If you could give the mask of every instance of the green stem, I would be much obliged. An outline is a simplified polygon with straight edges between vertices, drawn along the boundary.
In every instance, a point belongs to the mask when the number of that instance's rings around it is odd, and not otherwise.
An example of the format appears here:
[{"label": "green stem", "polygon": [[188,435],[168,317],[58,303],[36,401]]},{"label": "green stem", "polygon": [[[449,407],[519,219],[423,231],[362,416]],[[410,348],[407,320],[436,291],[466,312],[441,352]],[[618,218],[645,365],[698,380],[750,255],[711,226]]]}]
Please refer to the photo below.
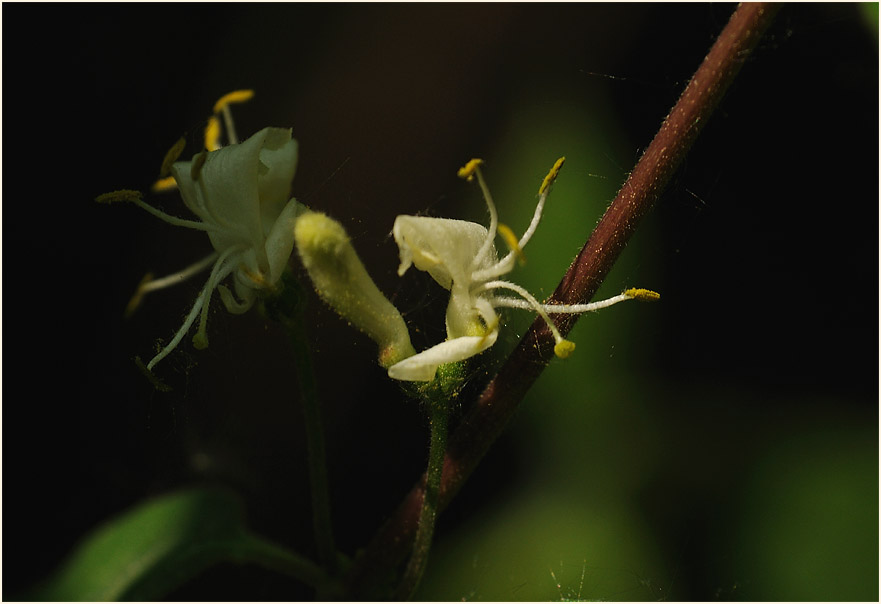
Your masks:
[{"label": "green stem", "polygon": [[338,559],[334,541],[331,517],[325,443],[319,400],[308,339],[305,332],[302,315],[302,291],[297,280],[290,272],[286,272],[279,292],[266,300],[266,310],[270,317],[283,325],[288,334],[294,359],[294,365],[303,406],[307,441],[307,454],[313,517],[313,525],[319,558],[326,569],[332,573],[336,572]]},{"label": "green stem", "polygon": [[333,535],[330,508],[329,485],[326,464],[326,453],[323,427],[310,350],[300,321],[289,321],[286,325],[294,355],[294,360],[304,412],[307,441],[309,475],[311,492],[314,531],[320,560],[325,567],[332,572],[336,569],[337,558]]},{"label": "green stem", "polygon": [[437,516],[439,511],[440,489],[445,456],[448,427],[449,405],[448,400],[441,400],[431,403],[431,431],[428,466],[426,473],[422,504],[412,554],[396,593],[396,599],[407,600],[412,598],[420,582],[425,570],[432,541]]},{"label": "green stem", "polygon": [[227,556],[230,561],[238,563],[252,563],[262,567],[294,578],[321,591],[329,584],[330,578],[321,567],[304,557],[274,544],[252,534],[246,534],[241,541],[235,541]]}]

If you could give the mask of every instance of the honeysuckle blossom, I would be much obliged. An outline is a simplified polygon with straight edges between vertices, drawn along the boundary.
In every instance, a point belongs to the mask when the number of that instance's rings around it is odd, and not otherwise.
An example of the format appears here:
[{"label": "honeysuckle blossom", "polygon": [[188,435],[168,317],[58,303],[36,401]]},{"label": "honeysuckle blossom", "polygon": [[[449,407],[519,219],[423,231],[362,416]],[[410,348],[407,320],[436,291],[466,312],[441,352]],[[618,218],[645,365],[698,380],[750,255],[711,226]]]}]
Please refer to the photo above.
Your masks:
[{"label": "honeysuckle blossom", "polygon": [[[417,216],[398,216],[393,227],[393,235],[400,249],[399,275],[403,275],[411,265],[430,274],[435,281],[451,293],[446,315],[447,340],[399,362],[388,368],[389,377],[406,381],[431,381],[440,365],[464,360],[484,351],[498,341],[499,319],[495,309],[501,307],[532,309],[545,320],[555,339],[555,355],[567,358],[576,345],[562,337],[547,313],[581,313],[599,309],[629,299],[654,299],[658,297],[653,291],[632,289],[610,299],[589,304],[567,305],[546,305],[540,303],[527,291],[516,283],[498,279],[511,271],[537,227],[551,187],[565,158],[556,162],[539,189],[539,198],[531,223],[518,241],[509,228],[499,223],[496,208],[480,170],[481,159],[472,160],[459,171],[459,176],[471,180],[476,175],[490,214],[489,228],[467,221]],[[494,241],[497,234],[501,235],[511,250],[499,261]],[[498,290],[512,291],[518,298],[495,295]]]},{"label": "honeysuckle blossom", "polygon": [[[289,129],[265,128],[239,144],[231,132],[227,132],[231,145],[198,153],[189,161],[174,162],[170,171],[186,206],[199,220],[188,220],[167,214],[144,202],[137,191],[121,191],[98,197],[99,201],[130,201],[168,223],[206,232],[214,250],[211,255],[175,274],[141,284],[135,296],[178,283],[211,266],[210,274],[182,325],[171,340],[146,366],[151,369],[177,346],[199,316],[199,327],[193,339],[195,348],[207,348],[207,316],[212,294],[216,288],[228,312],[237,314],[247,312],[261,290],[270,290],[279,282],[293,249],[297,202],[289,195],[298,157],[298,147]],[[233,277],[233,292],[221,283],[229,276]],[[214,111],[227,113],[223,106]],[[210,133],[216,143],[217,133]],[[206,131],[206,145],[210,137]]]}]

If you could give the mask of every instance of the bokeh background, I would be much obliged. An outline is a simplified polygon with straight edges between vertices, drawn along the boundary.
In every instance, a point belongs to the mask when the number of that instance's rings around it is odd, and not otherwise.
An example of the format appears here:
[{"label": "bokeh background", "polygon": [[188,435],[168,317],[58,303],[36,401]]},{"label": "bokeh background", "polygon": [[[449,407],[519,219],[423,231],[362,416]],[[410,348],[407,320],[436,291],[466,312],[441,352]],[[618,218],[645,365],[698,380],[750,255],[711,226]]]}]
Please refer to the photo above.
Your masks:
[{"label": "bokeh background", "polygon": [[[398,213],[486,220],[478,189],[454,176],[466,159],[481,156],[503,221],[521,232],[532,213],[537,185],[558,155],[568,159],[523,266],[510,277],[540,297],[550,294],[735,7],[729,4],[57,5],[7,4],[3,6],[3,597],[16,597],[52,571],[90,529],[147,497],[192,484],[221,484],[240,494],[255,531],[305,553],[312,551],[302,423],[284,335],[254,312],[234,318],[217,305],[209,318],[210,349],[201,353],[184,344],[156,369],[174,391],[157,393],[134,365],[175,332],[201,285],[201,279],[149,296],[132,319],[122,318],[126,303],[145,272],[172,273],[209,251],[205,236],[164,224],[133,207],[96,205],[92,198],[111,189],[149,187],[166,150],[183,132],[195,139],[215,99],[234,88],[254,88],[255,99],[233,110],[242,136],[268,125],[292,127],[302,150],[293,195],[342,221],[378,284],[406,314],[418,349],[443,339],[444,293],[425,274],[396,275],[397,249],[389,234]],[[785,5],[659,203],[642,223],[599,295],[641,285],[663,293],[658,305],[627,304],[582,318],[572,334],[578,353],[547,368],[498,442],[443,517],[420,598],[448,600],[674,599],[878,600],[878,5],[835,4]],[[313,296],[307,312],[325,410],[337,540],[349,555],[363,546],[418,476],[425,463],[428,433],[422,414],[376,366],[374,344],[345,325]],[[258,568],[217,567],[170,597],[174,599],[295,599],[310,596],[297,585]],[[465,394],[474,395],[533,319],[527,312],[510,311],[500,343],[477,364]],[[170,212],[186,213],[175,194],[151,200]]]}]

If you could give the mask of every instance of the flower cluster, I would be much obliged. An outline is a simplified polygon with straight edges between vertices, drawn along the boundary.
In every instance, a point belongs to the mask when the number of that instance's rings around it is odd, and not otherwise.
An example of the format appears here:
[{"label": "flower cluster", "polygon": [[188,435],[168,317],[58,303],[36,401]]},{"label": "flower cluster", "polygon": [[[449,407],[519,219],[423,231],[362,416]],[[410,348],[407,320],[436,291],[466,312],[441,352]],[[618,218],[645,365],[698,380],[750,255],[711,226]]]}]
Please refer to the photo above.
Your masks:
[{"label": "flower cluster", "polygon": [[[295,246],[319,295],[342,316],[378,343],[380,363],[393,379],[424,383],[434,380],[439,367],[465,360],[490,348],[499,338],[500,320],[496,308],[531,309],[545,320],[555,340],[555,355],[566,358],[576,346],[562,337],[549,315],[583,313],[631,299],[654,300],[660,296],[648,290],[630,289],[608,300],[587,304],[565,305],[540,304],[526,289],[501,277],[511,272],[537,228],[546,202],[565,158],[559,158],[541,184],[532,221],[519,239],[498,218],[497,211],[481,171],[482,160],[474,159],[459,170],[459,176],[470,181],[477,179],[489,211],[489,226],[453,219],[398,215],[392,231],[400,253],[399,276],[413,266],[429,275],[450,294],[445,317],[447,340],[416,354],[404,318],[375,285],[357,255],[340,222],[301,206],[289,195],[298,159],[298,147],[289,129],[265,128],[239,144],[228,105],[248,100],[254,93],[246,90],[226,94],[217,103],[205,129],[205,148],[187,161],[175,161],[184,147],[183,138],[168,152],[153,191],[179,188],[184,204],[199,220],[174,217],[144,202],[138,191],[118,191],[97,197],[102,202],[129,201],[171,224],[206,232],[214,251],[207,257],[172,275],[143,281],[129,306],[133,308],[147,292],[173,285],[211,267],[210,274],[181,327],[159,353],[147,363],[148,371],[177,347],[198,318],[200,323],[192,341],[197,349],[208,347],[207,316],[213,292],[217,290],[227,311],[238,314],[249,310],[261,292],[275,291]],[[500,235],[510,250],[500,259],[494,243]],[[225,123],[228,146],[220,146],[221,116]],[[233,290],[222,283],[232,276]],[[500,291],[512,292],[515,296],[498,295]]]}]

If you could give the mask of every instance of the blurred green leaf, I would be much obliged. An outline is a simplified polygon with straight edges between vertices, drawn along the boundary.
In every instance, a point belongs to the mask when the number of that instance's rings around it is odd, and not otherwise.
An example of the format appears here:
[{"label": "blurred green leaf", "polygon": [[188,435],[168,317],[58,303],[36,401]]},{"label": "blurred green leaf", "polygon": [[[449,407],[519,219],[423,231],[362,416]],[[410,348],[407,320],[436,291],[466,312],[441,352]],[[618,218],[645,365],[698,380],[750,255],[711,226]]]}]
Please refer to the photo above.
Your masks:
[{"label": "blurred green leaf", "polygon": [[865,23],[877,40],[879,32],[879,3],[860,3],[859,6]]},{"label": "blurred green leaf", "polygon": [[417,599],[427,601],[456,601],[652,600],[667,596],[661,587],[669,583],[669,579],[654,573],[662,564],[631,506],[624,499],[600,503],[576,496],[563,485],[560,490],[552,493],[534,486],[520,491],[516,499],[507,501],[471,519],[452,535],[440,539],[431,554],[423,584],[417,594]]},{"label": "blurred green leaf", "polygon": [[814,425],[805,425],[797,438],[787,439],[767,451],[742,495],[740,527],[732,535],[729,551],[736,552],[735,563],[743,578],[743,597],[748,600],[833,601],[878,601],[878,594],[878,448],[876,426],[838,421],[825,417]]},{"label": "blurred green leaf", "polygon": [[157,600],[215,563],[222,561],[253,562],[291,574],[320,580],[321,573],[310,563],[250,535],[245,529],[242,506],[232,494],[214,489],[194,489],[162,496],[142,504],[99,527],[81,543],[54,576],[30,596],[35,600],[77,601]]}]

